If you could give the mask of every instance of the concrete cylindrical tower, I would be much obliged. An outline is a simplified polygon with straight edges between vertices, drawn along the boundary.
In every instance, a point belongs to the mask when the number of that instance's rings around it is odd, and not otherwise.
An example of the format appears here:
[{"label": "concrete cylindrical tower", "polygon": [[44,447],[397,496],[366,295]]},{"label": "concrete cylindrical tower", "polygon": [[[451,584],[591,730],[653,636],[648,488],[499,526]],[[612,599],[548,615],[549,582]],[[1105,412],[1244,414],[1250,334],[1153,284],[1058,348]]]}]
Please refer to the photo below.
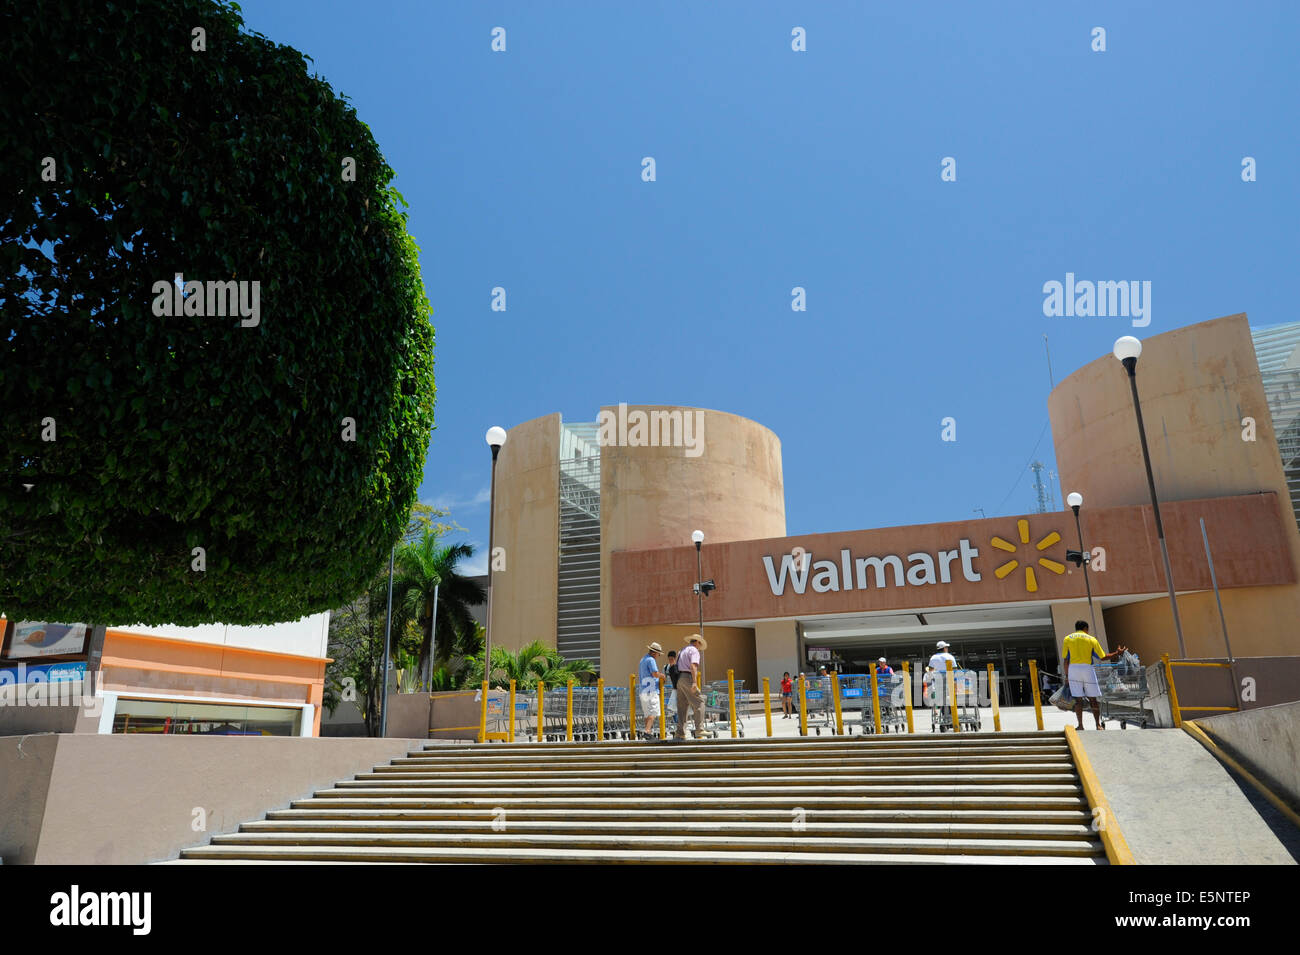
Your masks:
[{"label": "concrete cylindrical tower", "polygon": [[[690,533],[697,528],[706,534],[702,552],[704,578],[712,576],[709,565],[709,543],[779,537],[786,535],[780,440],[772,431],[750,420],[724,412],[672,406],[620,406],[602,408],[601,421],[628,424],[612,444],[601,438],[601,588],[602,674],[614,680],[634,671],[648,641],[659,641],[665,650],[679,649],[698,624],[683,620],[680,627],[614,628],[610,623],[609,554],[616,551],[679,546],[693,552]],[[705,598],[706,679],[722,679],[729,667],[753,689],[757,680],[755,637],[753,628],[709,626],[709,602]],[[665,423],[677,422],[690,443],[649,445],[631,427],[637,420]],[[787,626],[793,647],[793,625]]]}]

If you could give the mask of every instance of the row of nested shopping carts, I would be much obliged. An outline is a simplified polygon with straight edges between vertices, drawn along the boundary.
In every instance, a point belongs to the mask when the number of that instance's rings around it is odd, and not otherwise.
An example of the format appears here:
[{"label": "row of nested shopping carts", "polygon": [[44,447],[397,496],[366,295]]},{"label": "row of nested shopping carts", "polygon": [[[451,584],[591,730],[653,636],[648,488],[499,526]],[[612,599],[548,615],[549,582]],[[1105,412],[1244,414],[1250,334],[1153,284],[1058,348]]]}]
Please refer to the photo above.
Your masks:
[{"label": "row of nested shopping carts", "polygon": [[[853,735],[855,727],[861,735],[875,734],[875,707],[869,674],[840,674],[838,680],[840,691],[840,712],[843,727],[848,735]],[[805,674],[804,698],[807,703],[807,726],[820,736],[823,728],[833,734],[835,730],[834,682],[831,678]],[[906,732],[906,707],[903,695],[905,691],[903,674],[877,674],[875,698],[879,700],[881,732]],[[796,693],[793,703],[797,712],[799,701]]]},{"label": "row of nested shopping carts", "polygon": [[[955,709],[959,727],[965,731],[979,730],[981,726],[976,671],[955,671],[955,706],[949,705],[946,674],[926,673],[923,678],[923,699],[930,711],[932,732],[947,732],[953,730],[953,714]],[[841,720],[848,735],[852,735],[855,728],[863,735],[874,734],[876,726],[870,674],[839,674]],[[876,698],[879,704],[881,732],[907,732],[906,705],[906,676],[901,673],[876,675]],[[808,726],[819,736],[823,728],[834,733],[835,720],[833,683],[830,677],[805,675],[805,697],[808,709]]]},{"label": "row of nested shopping carts", "polygon": [[[633,712],[629,686],[575,686],[572,690],[572,738],[576,741],[644,738],[645,712],[638,698]],[[564,741],[569,735],[569,689],[544,689],[540,703],[541,723],[538,727],[539,703],[537,692],[515,694],[513,736],[519,740]],[[713,737],[730,730],[730,698],[728,682],[724,680],[705,684],[703,689],[705,725],[700,729],[688,724],[688,729],[698,730],[698,735]],[[495,689],[489,693],[487,717],[489,733],[509,732],[509,693]],[[742,680],[733,680],[738,735],[744,736],[744,714],[748,713],[750,695]],[[671,685],[666,685],[662,709],[666,736],[674,736],[677,726],[677,713]],[[651,737],[658,737],[658,723],[656,719]]]}]

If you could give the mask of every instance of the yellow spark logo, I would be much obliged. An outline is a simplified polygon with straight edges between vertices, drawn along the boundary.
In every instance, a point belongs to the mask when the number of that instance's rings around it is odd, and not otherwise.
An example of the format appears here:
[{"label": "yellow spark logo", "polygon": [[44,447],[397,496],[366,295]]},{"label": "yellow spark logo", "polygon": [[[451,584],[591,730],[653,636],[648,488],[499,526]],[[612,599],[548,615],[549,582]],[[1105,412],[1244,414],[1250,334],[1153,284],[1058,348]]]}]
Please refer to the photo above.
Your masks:
[{"label": "yellow spark logo", "polygon": [[[1039,589],[1034,567],[1027,562],[1024,568],[1026,591],[1033,594]],[[1020,566],[1020,560],[1010,559],[995,569],[995,576],[1000,580],[1005,578]],[[1059,576],[1065,572],[1065,565],[1045,557],[1039,557],[1036,563]],[[1053,531],[1036,543],[1035,548],[1041,552],[1061,541],[1060,533]],[[992,547],[1016,555],[1018,547],[998,536],[994,536],[991,540]],[[1029,523],[1025,518],[1017,521],[1020,545],[1030,544]]]}]

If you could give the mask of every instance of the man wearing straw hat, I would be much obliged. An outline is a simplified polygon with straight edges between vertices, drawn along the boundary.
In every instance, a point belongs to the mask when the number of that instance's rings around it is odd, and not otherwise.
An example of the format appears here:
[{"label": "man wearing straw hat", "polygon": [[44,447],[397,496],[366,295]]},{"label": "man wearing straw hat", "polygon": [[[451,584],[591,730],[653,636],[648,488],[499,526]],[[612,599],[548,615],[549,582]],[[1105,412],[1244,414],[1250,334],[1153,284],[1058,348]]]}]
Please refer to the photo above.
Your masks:
[{"label": "man wearing straw hat", "polygon": [[677,701],[678,723],[674,738],[681,740],[685,738],[688,711],[694,714],[696,739],[704,735],[704,701],[700,684],[701,652],[707,649],[707,643],[699,633],[688,636],[687,645],[678,656],[678,663],[680,674],[677,689]]},{"label": "man wearing straw hat", "polygon": [[653,734],[654,726],[660,715],[659,688],[663,675],[658,666],[658,657],[663,651],[661,645],[656,641],[647,646],[647,652],[639,663],[638,693],[640,705],[645,718],[645,728],[644,735],[647,739]]}]

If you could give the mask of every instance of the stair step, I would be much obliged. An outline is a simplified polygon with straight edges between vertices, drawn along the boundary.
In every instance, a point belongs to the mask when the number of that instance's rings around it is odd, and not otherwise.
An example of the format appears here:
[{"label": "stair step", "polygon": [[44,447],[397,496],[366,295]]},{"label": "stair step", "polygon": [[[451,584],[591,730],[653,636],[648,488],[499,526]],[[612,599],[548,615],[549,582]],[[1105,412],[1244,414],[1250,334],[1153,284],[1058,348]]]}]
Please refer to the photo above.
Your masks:
[{"label": "stair step", "polygon": [[1062,732],[1039,733],[957,734],[907,734],[855,737],[762,738],[661,741],[608,740],[603,742],[528,742],[448,745],[428,744],[410,755],[435,754],[440,756],[469,755],[475,758],[497,755],[568,753],[614,754],[619,752],[662,751],[677,754],[739,752],[773,753],[782,751],[812,755],[835,750],[857,751],[896,748],[960,747],[965,748],[1058,746],[1065,740]]},{"label": "stair step", "polygon": [[535,793],[542,791],[558,793],[603,791],[612,792],[693,792],[699,787],[727,787],[729,791],[750,793],[811,792],[820,790],[853,791],[862,793],[918,791],[931,792],[973,788],[995,792],[1059,793],[1078,791],[1078,778],[1068,774],[1029,774],[1019,777],[945,774],[918,774],[909,776],[895,775],[872,778],[807,777],[785,780],[741,781],[716,777],[676,779],[601,778],[560,780],[519,778],[496,780],[441,781],[436,779],[393,782],[362,780],[341,780],[334,789],[314,794],[326,798],[333,794],[363,792],[413,795],[425,792],[449,794],[485,789],[501,793]]},{"label": "stair step", "polygon": [[318,808],[326,806],[341,808],[389,807],[410,808],[529,807],[624,807],[629,813],[644,808],[705,807],[712,806],[728,808],[758,807],[847,808],[952,808],[1005,807],[1086,809],[1087,804],[1079,787],[1064,793],[1027,795],[1017,788],[1015,795],[979,791],[926,793],[879,794],[878,787],[862,787],[858,790],[831,795],[825,792],[773,795],[698,796],[690,787],[679,789],[676,796],[638,793],[630,796],[593,796],[583,790],[566,795],[538,796],[530,790],[510,794],[500,793],[486,794],[464,793],[448,796],[359,795],[355,793],[327,791],[333,795],[291,802],[291,808]]},{"label": "stair step", "polygon": [[639,835],[521,834],[507,831],[486,833],[474,832],[434,835],[369,833],[237,833],[212,836],[213,846],[353,846],[373,848],[439,848],[449,842],[457,846],[488,846],[635,849],[664,849],[681,851],[866,852],[994,854],[1049,855],[1094,855],[1105,852],[1098,839],[989,839],[954,837],[812,837],[787,833],[777,836],[751,836],[699,833],[681,833],[661,835]]},{"label": "stair step", "polygon": [[[470,863],[518,864],[527,863],[593,864],[885,864],[994,864],[1023,865],[1027,861],[1024,855],[976,855],[932,853],[732,852],[637,850],[632,851],[560,848],[492,848],[450,847],[428,848],[396,847],[382,848],[350,847],[205,846],[184,850],[181,861],[293,862]],[[1088,865],[1105,864],[1104,856],[1045,856],[1032,859],[1036,863]]]},{"label": "stair step", "polygon": [[[615,821],[542,821],[508,817],[508,831],[515,833],[642,836],[689,833],[690,837],[723,835],[789,837],[795,830],[789,813],[783,820],[766,822],[709,820]],[[959,836],[967,838],[1091,838],[1092,832],[1088,825],[937,822],[816,822],[804,820],[798,832],[809,837],[836,836],[842,837],[865,836]],[[267,820],[242,824],[238,832],[289,834],[322,833],[444,835],[489,830],[497,817],[485,814],[468,830],[465,820]],[[228,835],[214,836],[214,842],[229,842]]]},{"label": "stair step", "polygon": [[[1088,825],[1092,817],[1086,810],[990,809],[810,809],[805,808],[808,819],[829,822],[884,822],[1021,823],[1029,825]],[[511,820],[616,821],[626,820],[631,809],[639,820],[683,823],[697,820],[735,822],[778,822],[788,824],[792,817],[790,808],[769,809],[712,808],[647,808],[638,804],[627,808],[539,808],[531,806],[509,807]],[[271,810],[267,815],[267,821],[300,821],[395,822],[442,821],[461,824],[491,821],[494,817],[493,808],[486,805],[480,807],[432,809],[314,808]]]},{"label": "stair step", "polygon": [[[832,778],[871,778],[891,776],[912,778],[921,775],[956,775],[964,778],[980,776],[1038,776],[1069,777],[1074,775],[1074,766],[1069,762],[1035,764],[1012,764],[970,766],[959,764],[941,766],[911,765],[865,766],[836,766],[770,769],[762,767],[743,767],[722,769],[685,766],[611,769],[599,774],[602,780],[667,780],[689,782],[698,779],[742,782],[760,780],[775,784],[786,781],[825,780]],[[536,784],[592,778],[593,774],[590,770],[561,770],[539,765],[531,771],[516,769],[464,771],[456,770],[398,769],[357,774],[353,781],[368,782],[381,781],[388,785],[402,785],[428,780],[459,784],[494,784],[525,781]]]},{"label": "stair step", "polygon": [[[818,765],[865,761],[930,759],[966,759],[980,761],[1003,759],[1022,760],[1068,758],[1069,748],[1062,742],[1058,745],[1031,747],[992,747],[976,749],[959,747],[905,748],[862,748],[810,753],[786,752],[716,753],[699,753],[688,756],[693,765]],[[675,747],[637,747],[618,752],[571,753],[567,752],[497,755],[490,748],[479,755],[445,755],[431,751],[395,758],[391,765],[444,766],[531,766],[543,761],[546,765],[595,767],[631,764],[650,765],[684,761],[683,756]]]}]

